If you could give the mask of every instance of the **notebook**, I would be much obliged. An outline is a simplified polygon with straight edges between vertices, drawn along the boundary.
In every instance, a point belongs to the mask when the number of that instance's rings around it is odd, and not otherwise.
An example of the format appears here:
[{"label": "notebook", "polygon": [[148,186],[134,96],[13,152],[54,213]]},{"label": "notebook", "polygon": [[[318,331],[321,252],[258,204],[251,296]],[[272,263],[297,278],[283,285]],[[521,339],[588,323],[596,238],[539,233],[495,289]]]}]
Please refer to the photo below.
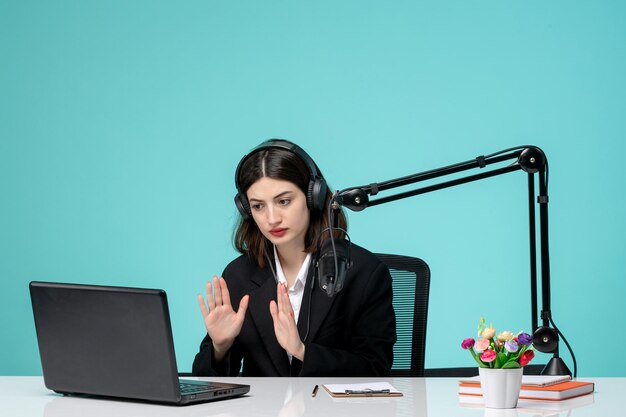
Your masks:
[{"label": "notebook", "polygon": [[79,394],[122,398],[180,405],[237,397],[249,393],[250,385],[179,379],[176,363],[167,298],[164,290],[42,282],[31,282],[29,286],[45,386],[49,389],[66,395]]}]

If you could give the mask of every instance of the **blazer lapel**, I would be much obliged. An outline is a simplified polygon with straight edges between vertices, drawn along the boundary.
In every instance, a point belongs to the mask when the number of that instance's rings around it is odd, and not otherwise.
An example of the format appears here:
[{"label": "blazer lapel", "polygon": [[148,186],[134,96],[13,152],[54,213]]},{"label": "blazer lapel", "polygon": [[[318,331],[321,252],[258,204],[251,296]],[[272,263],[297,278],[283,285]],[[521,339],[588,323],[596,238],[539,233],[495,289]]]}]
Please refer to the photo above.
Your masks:
[{"label": "blazer lapel", "polygon": [[306,341],[307,334],[310,330],[310,324],[308,318],[310,310],[311,311],[309,307],[312,300],[311,298],[312,290],[311,284],[313,276],[312,275],[313,263],[311,263],[305,282],[305,288],[303,294],[300,311],[297,324],[299,334],[301,341]]},{"label": "blazer lapel", "polygon": [[276,283],[274,278],[270,271],[266,268],[253,276],[252,281],[258,284],[259,288],[251,292],[249,304],[250,315],[269,355],[279,375],[288,376],[290,366],[286,351],[279,345],[274,332],[273,322],[269,310],[270,301],[276,299]]}]

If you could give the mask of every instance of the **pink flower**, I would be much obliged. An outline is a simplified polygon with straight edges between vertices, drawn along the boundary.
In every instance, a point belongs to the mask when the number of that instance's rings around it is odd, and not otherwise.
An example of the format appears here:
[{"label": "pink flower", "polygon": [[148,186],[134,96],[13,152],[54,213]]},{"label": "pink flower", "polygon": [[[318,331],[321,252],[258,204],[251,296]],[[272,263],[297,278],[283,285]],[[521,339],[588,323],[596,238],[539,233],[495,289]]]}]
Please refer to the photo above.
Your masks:
[{"label": "pink flower", "polygon": [[496,357],[496,352],[493,350],[489,350],[485,350],[482,354],[481,352],[480,358],[483,362],[488,363],[494,361]]},{"label": "pink flower", "polygon": [[461,345],[462,348],[466,350],[473,347],[475,343],[475,340],[472,338],[467,338],[465,339],[464,339]]},{"label": "pink flower", "polygon": [[533,350],[526,350],[519,358],[519,363],[521,367],[525,366],[533,359],[535,355]]},{"label": "pink flower", "polygon": [[477,330],[478,336],[475,340],[471,338],[464,339],[461,344],[462,348],[470,353],[472,357],[479,367],[488,367],[492,369],[499,368],[507,368],[522,367],[526,365],[534,358],[535,354],[532,347],[532,340],[531,336],[524,332],[520,332],[516,335],[509,331],[504,331],[498,334],[492,325],[487,326],[484,318],[481,316]]},{"label": "pink flower", "polygon": [[474,348],[479,352],[485,351],[489,346],[490,345],[490,341],[487,339],[483,338],[483,339],[478,340],[475,345]]}]

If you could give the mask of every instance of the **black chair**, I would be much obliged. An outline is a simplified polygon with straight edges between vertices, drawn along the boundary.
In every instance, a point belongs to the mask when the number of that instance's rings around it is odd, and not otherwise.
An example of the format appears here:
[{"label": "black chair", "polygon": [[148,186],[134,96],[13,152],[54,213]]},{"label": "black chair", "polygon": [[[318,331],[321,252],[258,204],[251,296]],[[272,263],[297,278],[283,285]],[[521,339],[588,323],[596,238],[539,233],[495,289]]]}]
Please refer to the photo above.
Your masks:
[{"label": "black chair", "polygon": [[430,280],[430,270],[427,264],[419,258],[388,254],[375,254],[389,269],[392,277],[393,297],[393,304],[396,316],[397,341],[394,347],[394,360],[391,372],[391,376],[401,376],[424,377],[424,371],[426,333]]}]

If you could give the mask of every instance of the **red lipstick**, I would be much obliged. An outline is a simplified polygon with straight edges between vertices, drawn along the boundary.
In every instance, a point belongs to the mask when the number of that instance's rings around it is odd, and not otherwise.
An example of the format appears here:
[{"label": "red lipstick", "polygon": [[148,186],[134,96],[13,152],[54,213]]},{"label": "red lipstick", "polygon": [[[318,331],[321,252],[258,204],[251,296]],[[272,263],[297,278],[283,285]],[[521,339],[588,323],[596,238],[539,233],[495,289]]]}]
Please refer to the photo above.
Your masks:
[{"label": "red lipstick", "polygon": [[286,233],[287,229],[281,228],[273,228],[275,229],[271,229],[270,232],[273,236],[280,237],[281,237]]}]

